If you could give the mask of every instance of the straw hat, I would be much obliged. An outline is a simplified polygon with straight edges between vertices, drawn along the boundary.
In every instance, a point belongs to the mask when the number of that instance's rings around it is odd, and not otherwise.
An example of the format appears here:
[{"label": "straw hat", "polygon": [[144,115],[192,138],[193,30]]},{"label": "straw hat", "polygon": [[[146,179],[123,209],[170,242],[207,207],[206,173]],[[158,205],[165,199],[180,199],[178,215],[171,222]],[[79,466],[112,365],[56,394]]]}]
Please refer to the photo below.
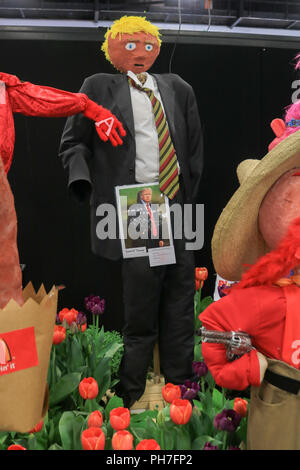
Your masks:
[{"label": "straw hat", "polygon": [[289,170],[300,166],[300,129],[282,141],[265,156],[260,160],[246,160],[241,162],[236,169],[240,185],[222,212],[216,224],[212,240],[212,256],[215,269],[220,276],[228,280],[235,281],[240,280],[246,264],[252,264],[269,250],[258,228],[258,215],[261,204],[266,194],[279,177]]}]

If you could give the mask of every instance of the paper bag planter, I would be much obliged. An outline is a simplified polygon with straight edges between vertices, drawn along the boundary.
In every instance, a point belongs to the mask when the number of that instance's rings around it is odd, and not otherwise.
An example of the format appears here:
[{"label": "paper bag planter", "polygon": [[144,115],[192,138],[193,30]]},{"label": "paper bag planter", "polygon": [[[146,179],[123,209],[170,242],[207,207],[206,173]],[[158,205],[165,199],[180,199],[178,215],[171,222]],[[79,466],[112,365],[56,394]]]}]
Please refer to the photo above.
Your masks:
[{"label": "paper bag planter", "polygon": [[48,398],[49,394],[47,382],[47,375],[50,355],[53,339],[53,334],[56,317],[58,289],[54,286],[47,295],[43,284],[36,294],[35,290],[30,282],[23,291],[24,303],[21,307],[12,298],[0,312],[0,431],[13,431],[26,433],[42,420],[48,410]]}]

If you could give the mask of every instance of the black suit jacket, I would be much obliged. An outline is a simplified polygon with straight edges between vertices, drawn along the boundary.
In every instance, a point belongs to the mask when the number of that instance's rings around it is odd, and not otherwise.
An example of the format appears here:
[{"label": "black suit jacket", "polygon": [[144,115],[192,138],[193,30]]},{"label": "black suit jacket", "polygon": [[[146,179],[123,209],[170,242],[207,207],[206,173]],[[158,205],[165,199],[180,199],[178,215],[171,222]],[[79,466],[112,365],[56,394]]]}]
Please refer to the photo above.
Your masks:
[{"label": "black suit jacket", "polygon": [[[99,240],[96,234],[96,226],[100,219],[96,215],[96,209],[100,204],[109,203],[116,205],[115,192],[114,186],[135,184],[135,157],[136,153],[134,124],[130,93],[127,76],[119,74],[95,74],[84,81],[80,91],[99,104],[108,109],[121,121],[127,133],[122,146],[114,147],[108,142],[101,141],[95,129],[94,123],[80,114],[68,118],[63,133],[59,152],[64,167],[68,173],[68,184],[71,192],[79,199],[83,197],[83,187],[85,196],[90,193],[91,221],[91,235],[92,249],[95,254],[111,259],[119,259],[122,255],[121,244],[117,233],[117,239],[111,239]],[[181,186],[184,202],[189,203],[195,202],[197,196],[203,165],[203,143],[201,127],[195,96],[192,87],[177,75],[173,74],[164,74],[158,75],[152,74],[156,80],[163,103],[173,144],[175,148],[181,171]]]}]

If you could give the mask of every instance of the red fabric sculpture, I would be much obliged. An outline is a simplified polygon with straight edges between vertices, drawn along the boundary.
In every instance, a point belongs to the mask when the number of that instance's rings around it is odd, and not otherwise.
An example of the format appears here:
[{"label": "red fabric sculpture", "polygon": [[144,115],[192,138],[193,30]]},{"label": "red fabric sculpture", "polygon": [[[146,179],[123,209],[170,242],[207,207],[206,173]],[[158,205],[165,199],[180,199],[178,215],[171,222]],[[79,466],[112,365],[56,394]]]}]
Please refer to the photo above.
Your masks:
[{"label": "red fabric sculpture", "polygon": [[122,145],[120,135],[124,137],[126,133],[122,125],[110,111],[90,100],[84,93],[73,93],[45,86],[40,86],[27,82],[22,82],[15,76],[0,72],[0,211],[0,308],[4,307],[11,298],[21,305],[23,301],[22,294],[22,279],[17,246],[17,219],[14,204],[14,199],[6,175],[11,165],[14,147],[15,135],[13,113],[21,113],[28,116],[55,117],[64,117],[82,112],[86,117],[95,121],[96,129],[101,140],[105,141],[109,140],[113,146]]}]

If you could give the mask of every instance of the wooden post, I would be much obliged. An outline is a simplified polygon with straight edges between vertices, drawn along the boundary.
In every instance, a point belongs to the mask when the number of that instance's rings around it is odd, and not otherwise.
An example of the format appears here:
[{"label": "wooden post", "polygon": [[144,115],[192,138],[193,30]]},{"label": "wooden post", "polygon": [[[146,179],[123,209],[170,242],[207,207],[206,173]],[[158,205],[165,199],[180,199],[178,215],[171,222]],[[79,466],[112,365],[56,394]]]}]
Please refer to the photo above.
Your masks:
[{"label": "wooden post", "polygon": [[159,351],[159,347],[158,342],[156,342],[154,348],[153,355],[154,373],[154,383],[160,383],[160,362]]}]

